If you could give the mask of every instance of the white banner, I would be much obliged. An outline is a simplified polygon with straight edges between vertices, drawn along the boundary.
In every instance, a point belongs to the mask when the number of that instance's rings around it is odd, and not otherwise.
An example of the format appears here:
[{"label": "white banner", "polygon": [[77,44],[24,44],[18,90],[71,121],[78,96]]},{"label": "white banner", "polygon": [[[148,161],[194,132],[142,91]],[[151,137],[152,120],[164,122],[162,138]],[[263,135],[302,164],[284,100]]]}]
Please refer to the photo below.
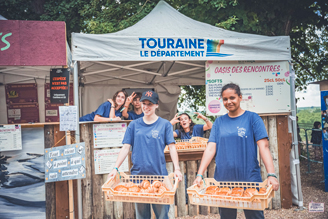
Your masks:
[{"label": "white banner", "polygon": [[94,148],[115,147],[123,146],[122,142],[124,137],[127,126],[127,124],[125,123],[108,123],[104,124],[95,124],[93,125],[94,139]]},{"label": "white banner", "polygon": [[260,62],[250,61],[228,62],[208,61],[205,66],[206,70],[206,109],[207,115],[223,115],[227,113],[227,111],[220,96],[222,87],[226,84],[231,83],[235,83],[240,86],[243,98],[241,104],[241,109],[252,111],[258,113],[281,113],[290,112],[290,76],[288,62],[284,61],[276,62]]}]

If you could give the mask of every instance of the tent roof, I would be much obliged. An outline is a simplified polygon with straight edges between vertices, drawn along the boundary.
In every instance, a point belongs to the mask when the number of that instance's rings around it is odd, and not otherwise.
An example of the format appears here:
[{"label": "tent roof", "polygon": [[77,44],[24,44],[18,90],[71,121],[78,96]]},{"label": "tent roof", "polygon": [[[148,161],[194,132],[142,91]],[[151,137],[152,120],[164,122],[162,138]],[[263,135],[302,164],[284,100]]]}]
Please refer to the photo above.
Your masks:
[{"label": "tent roof", "polygon": [[[194,20],[180,13],[164,1],[160,1],[154,9],[144,18],[134,25],[121,31],[115,33],[101,34],[94,34],[72,33],[72,46],[73,60],[82,61],[160,61],[168,60],[170,61],[179,60],[260,60],[264,61],[281,60],[291,60],[290,47],[290,40],[289,36],[281,36],[273,37],[242,33],[225,30],[211,25]],[[196,49],[189,42],[198,42]],[[201,55],[189,54],[189,52],[197,52],[201,52]],[[173,43],[173,47],[168,45],[169,38]],[[148,56],[143,52],[148,51]],[[173,51],[180,54],[170,53]],[[220,48],[217,50],[218,43]],[[161,43],[162,47],[157,44]],[[158,50],[161,53],[157,54]],[[166,44],[163,48],[164,43]]]}]

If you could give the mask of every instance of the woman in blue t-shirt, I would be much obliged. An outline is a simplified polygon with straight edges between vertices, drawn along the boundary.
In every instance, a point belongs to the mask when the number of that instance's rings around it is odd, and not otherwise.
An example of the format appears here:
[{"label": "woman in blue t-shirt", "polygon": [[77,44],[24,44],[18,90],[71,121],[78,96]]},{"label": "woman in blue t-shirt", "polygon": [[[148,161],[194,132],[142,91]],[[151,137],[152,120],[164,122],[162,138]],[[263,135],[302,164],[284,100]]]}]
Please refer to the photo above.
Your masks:
[{"label": "woman in blue t-shirt", "polygon": [[212,123],[208,118],[201,114],[197,112],[194,114],[197,114],[197,118],[203,119],[204,120],[206,124],[205,125],[195,124],[187,113],[183,113],[178,116],[178,114],[176,114],[174,118],[169,122],[173,125],[177,123],[180,123],[180,127],[173,132],[173,134],[175,138],[186,139],[190,139],[193,137],[203,137],[204,133],[204,131],[208,130],[212,128]]},{"label": "woman in blue t-shirt", "polygon": [[[129,125],[124,136],[123,142],[123,146],[119,154],[114,168],[108,176],[108,178],[115,177],[120,166],[127,156],[130,151],[130,147],[132,147],[131,161],[133,164],[131,171],[131,175],[168,175],[164,153],[165,146],[168,145],[169,147],[171,158],[175,169],[174,173],[178,180],[182,181],[182,176],[179,165],[178,156],[175,146],[175,142],[172,133],[172,126],[169,121],[162,118],[156,115],[155,111],[158,107],[158,94],[153,91],[147,91],[142,94],[140,101],[142,102],[142,109],[144,113],[144,117],[132,121]],[[151,211],[150,204],[140,203],[135,203],[136,211],[136,219],[151,219]],[[151,204],[157,219],[168,219],[169,205]]]},{"label": "woman in blue t-shirt", "polygon": [[[259,148],[259,152],[267,171],[268,185],[273,185],[273,190],[277,191],[279,187],[279,183],[275,174],[273,162],[269,148],[268,136],[262,119],[255,113],[241,109],[240,104],[242,97],[239,86],[235,84],[231,83],[223,86],[221,93],[223,104],[228,111],[228,113],[216,119],[213,126],[207,146],[204,152],[197,176],[194,183],[200,185],[203,177],[202,175],[215,155],[216,166],[214,178],[218,181],[232,181],[255,182],[262,182],[259,164],[257,158],[257,147]],[[219,208],[220,215],[222,219],[227,219],[236,218],[237,214],[237,209]],[[252,218],[259,219],[264,218],[263,211],[243,210],[247,219]]]},{"label": "woman in blue t-shirt", "polygon": [[91,113],[84,116],[80,117],[79,121],[117,121],[121,120],[122,112],[121,112],[124,106],[126,99],[128,95],[127,95],[126,91],[122,90],[119,90],[114,94],[113,99],[110,99],[99,106],[97,110]]}]

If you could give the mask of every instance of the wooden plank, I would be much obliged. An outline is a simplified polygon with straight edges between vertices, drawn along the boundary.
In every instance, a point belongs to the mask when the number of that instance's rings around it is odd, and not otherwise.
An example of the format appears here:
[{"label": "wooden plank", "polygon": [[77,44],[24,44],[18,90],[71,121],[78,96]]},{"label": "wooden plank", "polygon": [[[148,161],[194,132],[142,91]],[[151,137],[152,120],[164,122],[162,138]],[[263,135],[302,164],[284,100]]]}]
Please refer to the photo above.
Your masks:
[{"label": "wooden plank", "polygon": [[[55,182],[56,192],[56,218],[60,219],[63,218],[69,218],[69,204],[68,199],[69,201],[68,188],[68,182],[66,181]],[[55,125],[54,128],[54,143],[58,145],[55,146],[61,146],[66,145],[66,139],[62,137],[66,136],[65,135],[65,132],[61,131],[59,131],[59,125]]]},{"label": "wooden plank", "polygon": [[74,203],[75,215],[75,219],[78,219],[78,197],[77,190],[78,192],[77,185],[77,180],[73,180],[73,184],[74,196]]},{"label": "wooden plank", "polygon": [[86,178],[82,179],[81,183],[82,191],[82,207],[83,211],[82,214],[84,219],[91,219],[93,214],[93,210],[92,206],[93,206],[92,184],[92,168],[89,168],[93,165],[91,163],[93,159],[93,157],[91,157],[91,147],[93,146],[92,139],[92,130],[89,124],[84,124],[80,125],[80,136],[81,136],[80,140],[81,142],[85,142],[85,164],[87,168],[86,169]]},{"label": "wooden plank", "polygon": [[[56,201],[55,197],[56,197],[55,183],[53,182],[49,183],[45,183],[46,204],[46,218],[49,219],[55,219],[56,217]],[[54,144],[54,126],[50,126],[50,125],[44,127],[45,144],[45,148],[51,148]]]},{"label": "wooden plank", "polygon": [[[279,181],[280,181],[279,162],[278,148],[277,131],[277,125],[276,116],[270,116],[269,118],[268,116],[269,132],[269,139],[270,151],[273,159],[274,169]],[[272,202],[272,208],[275,209],[280,209],[281,207],[281,201],[280,196],[281,198],[280,191],[280,187],[276,192]]]},{"label": "wooden plank", "polygon": [[123,219],[123,202],[114,202],[114,218],[117,219]]},{"label": "wooden plank", "polygon": [[[213,159],[209,165],[208,168],[208,178],[214,178],[214,175],[216,166],[215,159]],[[218,207],[210,207],[210,213],[213,214],[218,214],[219,212]]]},{"label": "wooden plank", "polygon": [[[103,218],[106,219],[112,219],[114,218],[113,214],[114,216],[114,203],[111,201],[106,201],[105,196],[105,194],[103,194],[104,204],[104,211],[103,215],[104,214]],[[106,174],[102,175],[103,177],[103,182],[104,184],[107,180],[108,175]],[[124,209],[128,211],[130,210],[128,209]],[[133,207],[134,209],[134,204]]]},{"label": "wooden plank", "polygon": [[287,209],[291,208],[292,206],[292,198],[291,185],[290,162],[290,154],[292,141],[292,137],[290,133],[288,133],[288,116],[278,116],[277,119],[277,133],[278,145],[279,168],[281,199],[281,207]]},{"label": "wooden plank", "polygon": [[[200,205],[199,208],[199,214],[202,215],[208,215],[208,208],[209,207]],[[207,173],[208,173],[207,170],[206,170],[203,175],[204,178],[208,178]],[[197,167],[197,171],[198,170],[201,163],[201,160],[198,160],[197,163],[198,163]]]},{"label": "wooden plank", "polygon": [[[174,219],[175,217],[175,203],[174,203],[170,205],[170,209],[168,215],[169,219]],[[168,173],[169,174],[173,172],[174,172],[174,170],[173,163],[171,162],[167,163],[166,162],[166,166]],[[183,174],[183,170],[181,169],[182,174]],[[180,182],[179,185],[182,183],[184,182]]]},{"label": "wooden plank", "polygon": [[[72,180],[68,180],[68,184],[69,200],[69,217],[70,219],[74,219],[74,199],[73,186],[73,182]],[[72,144],[71,143],[71,138],[70,131],[67,131],[66,134],[66,145]]]},{"label": "wooden plank", "polygon": [[[185,182],[184,174],[182,174],[182,181],[179,185],[176,193],[177,201],[177,216],[180,217],[185,216],[187,215],[186,208],[186,203]],[[179,161],[179,165],[181,170],[182,173],[185,167],[185,163],[183,161]]]},{"label": "wooden plank", "polygon": [[[195,151],[191,152],[179,152],[178,151],[179,161],[188,161],[195,160],[193,161],[201,160],[203,155],[204,151]],[[165,156],[166,162],[172,162],[171,158],[169,153],[165,153]]]},{"label": "wooden plank", "polygon": [[[193,183],[195,179],[195,177],[197,173],[197,166],[196,161],[187,161],[186,168],[186,173],[188,181],[188,187],[192,186]],[[188,215],[191,216],[195,216],[197,215],[197,211],[198,207],[197,205],[193,205],[188,202]]]}]

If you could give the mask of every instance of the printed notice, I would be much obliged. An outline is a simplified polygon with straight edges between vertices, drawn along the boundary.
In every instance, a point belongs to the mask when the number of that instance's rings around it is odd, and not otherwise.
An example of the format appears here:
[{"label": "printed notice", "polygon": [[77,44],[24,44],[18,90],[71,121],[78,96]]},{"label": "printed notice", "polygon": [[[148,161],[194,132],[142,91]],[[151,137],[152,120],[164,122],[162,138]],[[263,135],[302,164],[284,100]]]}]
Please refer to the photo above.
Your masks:
[{"label": "printed notice", "polygon": [[[114,167],[119,153],[121,149],[106,149],[104,150],[95,150],[94,153],[94,160],[95,170],[95,174],[103,174],[110,173]],[[123,162],[119,169],[120,172],[128,172],[129,170],[128,162],[128,158],[126,158]]]},{"label": "printed notice", "polygon": [[318,203],[310,202],[309,205],[309,212],[324,212],[324,203]]},{"label": "printed notice", "polygon": [[19,125],[2,125],[4,126],[0,126],[0,151],[7,151],[18,150],[22,150],[22,143],[21,126]]},{"label": "printed notice", "polygon": [[48,148],[45,149],[45,182],[52,182],[69,180],[74,179],[80,179],[85,178],[85,142],[75,144],[62,146],[58,147]]},{"label": "printed notice", "polygon": [[222,88],[225,84],[232,83],[238,84],[241,88],[242,100],[240,104],[242,109],[248,110],[258,113],[283,113],[290,112],[290,75],[288,62],[284,61],[266,62],[244,61],[235,62],[213,61],[206,61],[206,115],[223,115],[227,113],[227,111],[223,104],[221,93]]},{"label": "printed notice", "polygon": [[77,106],[59,106],[60,122],[60,131],[76,131],[77,127],[77,120],[78,122],[77,113]]},{"label": "printed notice", "polygon": [[122,142],[127,127],[127,123],[110,123],[108,124],[94,124],[93,126],[94,140],[94,148],[114,147],[118,147],[123,146]]}]

